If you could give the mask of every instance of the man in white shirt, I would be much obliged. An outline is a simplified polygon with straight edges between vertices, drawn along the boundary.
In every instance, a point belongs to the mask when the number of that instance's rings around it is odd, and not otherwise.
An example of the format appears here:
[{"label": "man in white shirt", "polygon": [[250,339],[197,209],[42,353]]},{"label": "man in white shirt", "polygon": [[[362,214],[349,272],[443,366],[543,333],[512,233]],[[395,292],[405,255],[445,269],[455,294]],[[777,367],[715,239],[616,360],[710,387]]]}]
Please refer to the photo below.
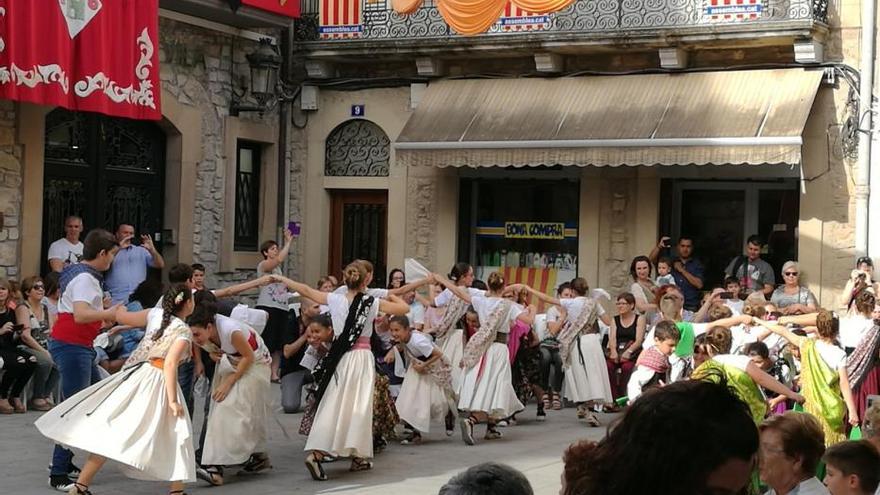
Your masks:
[{"label": "man in white shirt", "polygon": [[79,262],[83,254],[83,245],[79,238],[83,228],[82,218],[71,215],[66,218],[64,222],[65,237],[58,239],[51,244],[48,251],[48,260],[51,271],[61,272],[65,266]]}]

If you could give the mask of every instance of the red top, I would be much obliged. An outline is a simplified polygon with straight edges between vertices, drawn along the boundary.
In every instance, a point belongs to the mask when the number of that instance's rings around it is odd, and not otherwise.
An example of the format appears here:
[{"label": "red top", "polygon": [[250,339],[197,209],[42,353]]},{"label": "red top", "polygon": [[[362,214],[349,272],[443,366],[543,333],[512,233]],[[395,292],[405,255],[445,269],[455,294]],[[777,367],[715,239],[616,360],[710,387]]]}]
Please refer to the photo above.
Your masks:
[{"label": "red top", "polygon": [[81,324],[75,322],[74,317],[72,313],[58,313],[56,321],[51,331],[51,335],[52,339],[68,344],[80,345],[92,348],[94,340],[102,328],[102,322],[99,321],[91,323]]}]

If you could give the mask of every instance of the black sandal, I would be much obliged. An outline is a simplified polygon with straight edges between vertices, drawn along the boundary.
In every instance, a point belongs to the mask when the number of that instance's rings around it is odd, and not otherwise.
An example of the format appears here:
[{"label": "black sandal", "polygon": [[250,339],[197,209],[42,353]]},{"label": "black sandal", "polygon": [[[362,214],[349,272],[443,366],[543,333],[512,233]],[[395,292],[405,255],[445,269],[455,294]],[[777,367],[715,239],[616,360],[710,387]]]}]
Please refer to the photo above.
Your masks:
[{"label": "black sandal", "polygon": [[373,463],[362,458],[356,457],[352,457],[351,463],[349,471],[354,472],[364,471],[372,469]]},{"label": "black sandal", "polygon": [[169,494],[167,495],[187,495],[184,490],[180,489],[182,490],[175,490],[169,491]]},{"label": "black sandal", "polygon": [[88,486],[78,482],[74,482],[73,488],[75,488],[75,495],[91,495],[93,494],[89,491]]},{"label": "black sandal", "polygon": [[326,481],[328,478],[321,465],[321,461],[316,454],[312,451],[306,458],[304,462],[313,480],[318,481]]},{"label": "black sandal", "polygon": [[213,486],[220,486],[224,483],[222,470],[216,466],[197,466],[196,472],[197,478],[207,482]]}]

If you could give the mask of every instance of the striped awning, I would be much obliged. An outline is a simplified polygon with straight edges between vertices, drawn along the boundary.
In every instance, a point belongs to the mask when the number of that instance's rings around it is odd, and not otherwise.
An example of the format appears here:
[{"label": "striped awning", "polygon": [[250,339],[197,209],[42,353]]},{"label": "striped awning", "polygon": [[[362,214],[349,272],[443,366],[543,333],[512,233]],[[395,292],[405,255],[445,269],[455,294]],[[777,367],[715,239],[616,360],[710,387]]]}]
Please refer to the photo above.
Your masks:
[{"label": "striped awning", "polygon": [[568,165],[585,166],[724,164],[799,164],[801,159],[801,135],[822,76],[822,70],[771,69],[757,70],[556,78],[445,80],[432,83],[395,143],[397,162],[406,165],[452,166],[456,167]]}]

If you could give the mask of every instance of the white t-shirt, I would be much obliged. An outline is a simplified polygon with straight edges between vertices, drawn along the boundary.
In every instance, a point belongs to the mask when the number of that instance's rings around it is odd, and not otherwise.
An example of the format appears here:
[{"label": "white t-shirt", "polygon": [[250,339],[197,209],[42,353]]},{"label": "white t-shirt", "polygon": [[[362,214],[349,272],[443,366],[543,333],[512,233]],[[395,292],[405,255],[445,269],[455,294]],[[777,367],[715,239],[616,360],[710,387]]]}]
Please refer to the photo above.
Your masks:
[{"label": "white t-shirt", "polygon": [[[343,332],[349,309],[351,302],[347,299],[346,295],[334,292],[327,295],[327,304],[333,324],[334,335],[339,336]],[[367,316],[367,321],[361,334],[362,337],[368,337],[372,335],[373,331],[373,321],[378,314],[380,297],[374,296],[374,301]],[[378,291],[383,289],[375,289]],[[368,295],[371,295],[368,290]]]},{"label": "white t-shirt", "polygon": [[[378,299],[387,299],[390,290],[384,289],[373,288],[369,288],[364,292],[368,295]],[[332,293],[333,294],[345,296],[347,295],[349,290],[347,286],[341,285],[335,289]],[[319,308],[320,312],[323,313],[330,312],[329,305],[320,305]]]},{"label": "white t-shirt", "polygon": [[[498,297],[488,297],[484,295],[475,295],[471,297],[472,301],[472,305],[476,311],[482,324],[488,320],[495,308],[505,299]],[[516,303],[511,303],[509,311],[506,318],[510,324],[516,321],[518,316],[524,312],[524,308],[520,305]],[[510,325],[501,325],[497,332],[504,333],[509,333],[510,329]]]},{"label": "white t-shirt", "polygon": [[742,311],[744,307],[744,303],[745,301],[737,299],[729,299],[724,301],[724,305],[730,309],[734,316],[742,315]]},{"label": "white t-shirt", "polygon": [[75,245],[71,243],[65,238],[60,238],[52,243],[49,248],[47,260],[58,259],[63,261],[65,265],[78,263],[81,259],[83,255],[83,243],[78,241]]},{"label": "white t-shirt", "polygon": [[[456,297],[454,293],[447,288],[434,298],[434,305],[438,307],[442,307],[447,305],[452,299]],[[479,289],[473,288],[466,288],[471,297],[472,298],[476,296],[485,296],[485,291]]]},{"label": "white t-shirt", "polygon": [[[710,323],[691,323],[695,338],[701,335],[706,333],[713,325]],[[654,338],[656,323],[647,333],[644,341],[642,345],[643,349],[644,350],[648,349],[655,346]]]},{"label": "white t-shirt", "polygon": [[867,318],[860,314],[854,314],[850,316],[844,316],[839,319],[839,338],[841,346],[845,348],[854,348],[858,346],[866,332],[872,328],[874,324],[872,318]]},{"label": "white t-shirt", "polygon": [[842,367],[845,366],[846,356],[846,352],[841,348],[823,341],[816,340],[815,345],[817,351],[822,359],[832,370],[837,371]]},{"label": "white t-shirt", "polygon": [[261,362],[267,364],[271,362],[271,354],[262,339],[255,330],[246,324],[228,317],[219,314],[215,316],[215,323],[220,341],[220,349],[225,353],[231,355],[238,355],[238,351],[232,343],[232,335],[237,332],[242,333],[251,348],[254,352],[256,362]]},{"label": "white t-shirt", "polygon": [[741,352],[742,348],[748,344],[755,342],[757,342],[760,330],[747,325],[736,325],[730,328],[732,336],[731,352],[736,353]]},{"label": "white t-shirt", "polygon": [[745,355],[724,354],[712,357],[713,360],[724,365],[731,366],[744,372],[746,371],[748,365],[751,361],[750,357]]},{"label": "white t-shirt", "polygon": [[418,357],[422,357],[426,358],[430,357],[434,349],[434,345],[431,338],[422,333],[414,330],[411,334],[409,342],[405,344],[409,352]]},{"label": "white t-shirt", "polygon": [[[788,494],[807,495],[830,495],[830,493],[826,486],[816,477],[812,477],[802,482],[792,491]],[[777,495],[776,490],[771,489],[764,495]]]},{"label": "white t-shirt", "polygon": [[[567,312],[567,321],[574,322],[578,319],[586,304],[587,298],[583,296],[579,296],[571,299],[560,299],[561,306],[565,308]],[[594,306],[597,312],[597,316],[601,316],[605,314],[605,310],[597,301]]]},{"label": "white t-shirt", "polygon": [[88,273],[81,273],[72,279],[68,284],[63,292],[58,304],[58,313],[73,313],[73,306],[75,302],[84,302],[89,304],[90,308],[97,311],[103,310],[103,291],[100,284],[96,278]]},{"label": "white t-shirt", "polygon": [[410,310],[407,314],[408,319],[411,327],[415,327],[417,325],[423,325],[425,320],[425,309],[423,305],[417,301],[414,301],[410,306]]}]

